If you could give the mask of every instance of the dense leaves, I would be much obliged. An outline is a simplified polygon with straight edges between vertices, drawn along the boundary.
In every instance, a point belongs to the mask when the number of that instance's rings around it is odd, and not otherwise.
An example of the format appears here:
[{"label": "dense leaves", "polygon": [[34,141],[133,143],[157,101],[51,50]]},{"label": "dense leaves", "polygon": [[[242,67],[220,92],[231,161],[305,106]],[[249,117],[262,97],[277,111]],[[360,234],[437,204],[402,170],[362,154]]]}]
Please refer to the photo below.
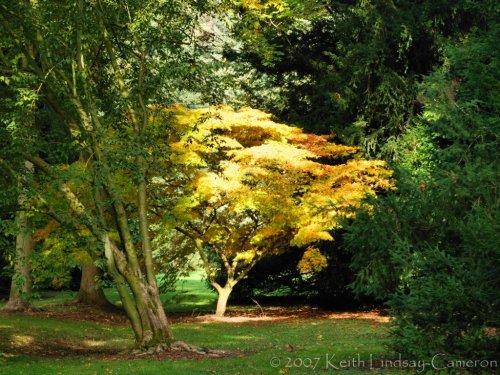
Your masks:
[{"label": "dense leaves", "polygon": [[402,143],[400,191],[380,202],[374,212],[361,213],[350,229],[347,239],[354,256],[354,268],[357,273],[356,289],[389,301],[396,319],[395,347],[415,355],[431,355],[437,351],[478,357],[493,354],[498,350],[498,337],[491,333],[498,328],[499,287],[498,270],[500,256],[497,245],[500,239],[498,233],[499,206],[498,193],[498,121],[499,111],[498,92],[500,84],[498,54],[494,46],[498,37],[498,28],[495,24],[489,31],[480,33],[447,48],[445,65],[426,78],[422,86],[425,102],[425,110],[412,134],[414,145],[407,149],[408,143]]},{"label": "dense leaves", "polygon": [[[301,129],[273,122],[268,114],[248,108],[242,108],[237,112],[225,107],[189,111],[181,107],[174,107],[179,129],[184,129],[179,141],[172,144],[172,161],[180,179],[165,186],[167,194],[179,197],[172,209],[174,217],[166,220],[172,228],[190,239],[186,244],[198,250],[204,262],[209,281],[219,290],[220,286],[215,280],[217,266],[222,265],[226,275],[223,283],[233,288],[263,256],[282,253],[291,246],[312,246],[306,249],[298,266],[302,273],[318,272],[326,266],[326,259],[313,245],[322,240],[334,240],[330,233],[362,198],[391,188],[391,172],[384,168],[384,162],[363,160],[357,153],[356,148],[334,144],[328,141],[328,137],[303,133]],[[215,269],[207,252],[215,255]]]},{"label": "dense leaves", "polygon": [[441,41],[444,37],[459,36],[476,27],[484,27],[485,21],[494,10],[495,1],[474,2],[468,1],[399,1],[260,1],[242,2],[241,20],[232,29],[244,43],[245,49],[228,48],[227,57],[237,61],[250,63],[267,81],[278,93],[268,89],[268,94],[263,96],[257,84],[249,83],[249,94],[254,104],[275,114],[282,120],[299,124],[309,131],[328,133],[333,130],[343,143],[361,145],[370,156],[392,158],[396,141],[411,125],[412,118],[421,111],[422,103],[417,94],[417,85],[422,75],[429,73],[440,60]]}]

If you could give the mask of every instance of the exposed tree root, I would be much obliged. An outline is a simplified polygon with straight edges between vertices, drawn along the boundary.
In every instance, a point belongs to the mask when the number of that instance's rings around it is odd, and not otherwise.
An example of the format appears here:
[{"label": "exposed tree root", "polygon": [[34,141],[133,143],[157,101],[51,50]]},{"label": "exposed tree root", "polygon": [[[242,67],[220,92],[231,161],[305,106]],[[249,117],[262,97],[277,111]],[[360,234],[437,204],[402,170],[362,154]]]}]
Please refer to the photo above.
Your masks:
[{"label": "exposed tree root", "polygon": [[198,354],[196,355],[211,357],[223,357],[234,354],[230,351],[218,350],[213,350],[189,344],[183,341],[175,341],[169,346],[165,344],[160,344],[145,351],[138,349],[133,349],[132,354],[136,357],[141,357],[148,356],[170,351],[173,352],[180,352]]}]

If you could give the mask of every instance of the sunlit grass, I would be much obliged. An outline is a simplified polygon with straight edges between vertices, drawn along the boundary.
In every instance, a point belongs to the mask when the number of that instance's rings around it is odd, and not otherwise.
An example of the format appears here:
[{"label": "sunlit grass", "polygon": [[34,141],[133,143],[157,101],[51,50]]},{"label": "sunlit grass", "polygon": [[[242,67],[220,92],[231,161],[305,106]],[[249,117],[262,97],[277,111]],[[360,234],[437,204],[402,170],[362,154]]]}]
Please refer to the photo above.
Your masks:
[{"label": "sunlit grass", "polygon": [[[69,346],[76,345],[93,349],[122,349],[133,345],[132,333],[128,327],[118,326],[111,327],[96,323],[21,316],[0,317],[3,324],[14,328],[0,331],[0,352],[4,352],[11,356],[0,359],[2,366],[2,374],[54,374],[60,373],[89,374],[121,373],[146,374],[163,373],[172,374],[278,374],[280,369],[288,369],[290,374],[311,373],[311,369],[284,366],[290,360],[310,358],[320,358],[317,371],[323,366],[326,355],[335,355],[336,360],[355,358],[358,354],[363,358],[367,358],[371,355],[377,358],[386,357],[386,329],[382,326],[375,331],[371,329],[372,321],[350,320],[334,321],[325,319],[314,321],[310,319],[276,323],[261,322],[240,324],[218,323],[185,323],[174,325],[174,332],[177,338],[206,348],[242,351],[242,355],[222,359],[159,361],[143,359],[112,361],[94,359],[90,360],[83,357],[53,358],[19,355],[12,357],[12,340],[21,337],[31,337],[31,341],[16,341],[16,345],[39,345],[62,340]],[[277,358],[284,364],[278,368],[272,367],[270,362],[273,358]]]},{"label": "sunlit grass", "polygon": [[[176,284],[175,291],[162,294],[161,299],[164,305],[169,312],[197,313],[203,312],[205,313],[214,310],[217,296],[216,292],[209,288],[207,284],[203,279],[204,271],[195,271],[186,276],[180,278]],[[72,291],[41,291],[36,293],[37,298],[33,299],[33,305],[37,308],[53,308],[58,305],[63,305],[73,300],[78,292]],[[104,291],[108,300],[114,304],[119,305],[121,304],[118,294],[115,288],[105,288]],[[64,306],[65,310],[78,307]],[[5,300],[0,303],[0,308],[5,304]]]},{"label": "sunlit grass", "polygon": [[203,271],[196,271],[187,276],[182,278],[177,282],[175,291],[168,293],[162,295],[162,301],[169,312],[187,312],[192,313],[209,312],[215,309],[215,305],[217,296],[216,292],[209,288],[207,284],[203,279],[204,273]]},{"label": "sunlit grass", "polygon": [[[383,324],[367,320],[293,319],[282,321],[221,322],[205,321],[174,324],[173,328],[176,338],[205,348],[237,351],[238,355],[226,358],[209,358],[201,360],[184,359],[159,361],[148,359],[108,360],[84,355],[93,351],[115,353],[133,347],[133,331],[126,325],[100,323],[40,316],[6,315],[0,317],[0,375],[23,374],[167,374],[180,375],[207,374],[237,375],[268,374],[300,374],[325,373],[327,356],[334,355],[335,361],[350,360],[359,356],[363,358],[384,358],[390,355],[385,346],[387,342],[387,327]],[[182,312],[189,315],[194,311],[211,312],[216,295],[201,278],[200,272],[180,280],[177,291],[161,296],[169,312]],[[74,292],[50,292],[42,294],[43,298],[34,304],[50,311],[74,308],[63,304],[73,298]],[[46,348],[59,345],[60,353],[47,357]],[[105,291],[110,300],[117,301],[118,297],[114,291],[110,289]],[[315,369],[305,366],[310,359],[318,362]],[[367,373],[367,370],[352,368],[347,373]],[[399,373],[393,369],[390,373]]]}]

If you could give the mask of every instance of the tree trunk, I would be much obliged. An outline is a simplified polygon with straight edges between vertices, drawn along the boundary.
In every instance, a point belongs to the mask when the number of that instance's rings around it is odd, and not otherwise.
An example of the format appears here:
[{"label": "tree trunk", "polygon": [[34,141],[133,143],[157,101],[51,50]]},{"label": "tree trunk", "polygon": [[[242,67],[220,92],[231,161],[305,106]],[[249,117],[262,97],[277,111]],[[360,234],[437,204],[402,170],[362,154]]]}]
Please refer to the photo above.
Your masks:
[{"label": "tree trunk", "polygon": [[223,288],[219,288],[217,289],[218,293],[218,299],[217,304],[216,311],[215,315],[219,317],[225,316],[224,315],[227,307],[227,303],[231,292],[232,292],[232,287],[231,287],[228,282]]},{"label": "tree trunk", "polygon": [[145,348],[157,347],[166,348],[170,348],[171,343],[175,340],[163,307],[158,289],[156,285],[150,285],[145,282],[141,282],[141,289],[143,290],[142,299],[144,300],[142,304],[145,306],[144,310],[140,312],[141,319],[144,323],[142,325],[150,328],[143,331],[143,336],[139,346]]},{"label": "tree trunk", "polygon": [[102,272],[91,262],[83,264],[82,269],[82,274],[79,291],[77,295],[73,301],[75,303],[80,303],[98,306],[102,308],[114,308],[115,306],[107,300],[101,287],[97,286],[95,281],[96,277],[100,276]]},{"label": "tree trunk", "polygon": [[32,221],[24,211],[19,211],[17,215],[18,232],[16,240],[16,253],[14,270],[14,274],[12,280],[9,300],[4,309],[11,311],[21,311],[31,308],[30,299],[32,283],[31,272],[31,256],[33,248],[32,225]]},{"label": "tree trunk", "polygon": [[23,186],[29,183],[28,178],[33,174],[33,164],[26,160],[24,173],[20,173],[20,179],[18,183],[20,190],[18,198],[18,204],[21,209],[16,215],[17,232],[15,257],[14,274],[12,278],[9,300],[5,306],[5,310],[18,311],[29,309],[31,305],[30,301],[32,284],[31,267],[31,257],[33,249],[32,220],[25,211],[22,210],[27,200],[26,196],[23,192]]},{"label": "tree trunk", "polygon": [[[135,263],[128,263],[125,256],[110,239],[106,232],[103,236],[103,240],[108,267],[109,272],[112,274],[124,308],[131,323],[135,336],[136,344],[136,348],[140,350],[150,349],[156,349],[160,350],[169,348],[174,340],[174,337],[161,302],[159,292],[156,283],[151,285],[143,279],[140,268]],[[130,287],[131,294],[126,286]]]},{"label": "tree trunk", "polygon": [[[136,348],[142,350],[154,348],[160,350],[170,348],[171,343],[174,341],[174,337],[161,302],[159,293],[157,288],[149,285],[139,277],[129,274],[127,277],[127,283],[131,288],[134,302],[132,306],[130,303],[126,309],[128,316],[132,323],[136,339]],[[122,302],[126,303],[122,297]]]}]

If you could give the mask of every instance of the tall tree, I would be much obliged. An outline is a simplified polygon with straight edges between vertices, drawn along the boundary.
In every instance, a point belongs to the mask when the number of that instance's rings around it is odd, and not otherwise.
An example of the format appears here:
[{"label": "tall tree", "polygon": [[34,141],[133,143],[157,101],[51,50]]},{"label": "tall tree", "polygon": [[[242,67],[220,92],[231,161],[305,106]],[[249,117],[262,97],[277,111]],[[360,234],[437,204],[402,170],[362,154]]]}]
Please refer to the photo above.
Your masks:
[{"label": "tall tree", "polygon": [[400,145],[400,155],[397,175],[400,181],[397,193],[380,200],[371,212],[360,213],[347,232],[346,241],[354,256],[353,268],[357,274],[355,290],[369,293],[388,302],[394,316],[393,345],[399,351],[420,358],[442,353],[480,358],[493,357],[500,347],[498,337],[500,300],[498,270],[500,259],[498,244],[500,240],[499,223],[500,203],[498,192],[500,150],[498,146],[500,105],[498,93],[500,89],[500,57],[496,46],[500,31],[495,15],[488,24],[489,29],[476,31],[463,40],[452,43],[445,48],[446,63],[424,79],[422,94],[425,100],[425,110],[412,131],[407,133]]},{"label": "tall tree", "polygon": [[[18,200],[19,210],[17,213],[15,222],[17,231],[15,246],[14,269],[9,298],[4,310],[17,311],[25,310],[31,307],[30,299],[32,286],[31,259],[33,248],[33,234],[32,219],[29,212],[26,209],[29,202],[23,192],[23,186],[19,186],[20,191]],[[22,180],[21,184],[28,184],[30,175],[33,173],[33,165],[26,161]]]},{"label": "tall tree", "polygon": [[[160,299],[155,277],[148,217],[147,190],[149,171],[154,165],[159,149],[151,142],[153,129],[148,128],[149,120],[155,114],[151,105],[159,101],[168,102],[174,99],[173,92],[182,87],[194,57],[193,38],[196,18],[209,6],[206,1],[106,1],[88,2],[78,0],[53,3],[32,1],[0,3],[1,34],[7,45],[2,52],[2,63],[6,70],[13,69],[12,58],[21,55],[27,62],[26,70],[36,82],[37,101],[57,117],[68,135],[67,142],[80,154],[89,155],[82,165],[82,177],[89,183],[90,189],[82,190],[70,183],[67,169],[47,157],[47,151],[36,144],[30,149],[18,150],[18,154],[30,161],[44,174],[46,187],[52,186],[62,200],[58,213],[87,227],[98,241],[135,334],[136,346],[141,349],[170,347],[173,336]],[[33,132],[42,131],[34,126]]]},{"label": "tall tree", "polygon": [[18,151],[22,149],[29,149],[37,137],[31,131],[35,121],[36,106],[34,93],[35,81],[32,75],[26,72],[28,64],[27,59],[19,56],[15,57],[15,64],[10,63],[3,52],[3,48],[12,49],[12,44],[3,40],[0,49],[0,111],[2,115],[0,130],[0,166],[1,182],[0,205],[5,212],[2,212],[2,219],[9,217],[14,219],[13,225],[8,224],[2,228],[2,232],[6,232],[16,238],[12,261],[14,265],[14,272],[12,278],[9,299],[5,309],[12,310],[23,310],[30,307],[30,298],[32,285],[31,264],[31,257],[33,248],[32,227],[32,218],[34,170],[33,164],[18,155]]}]

